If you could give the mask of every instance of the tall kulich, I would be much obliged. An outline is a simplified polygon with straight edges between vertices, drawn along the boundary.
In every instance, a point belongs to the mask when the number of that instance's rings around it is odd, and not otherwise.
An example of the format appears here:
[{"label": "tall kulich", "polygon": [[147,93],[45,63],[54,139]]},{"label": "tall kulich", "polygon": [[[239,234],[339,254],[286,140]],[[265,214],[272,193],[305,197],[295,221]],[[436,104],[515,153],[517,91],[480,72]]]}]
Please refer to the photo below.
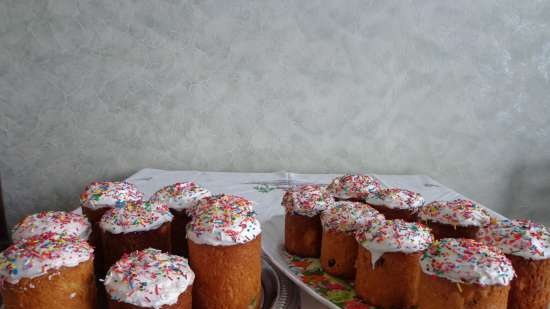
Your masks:
[{"label": "tall kulich", "polygon": [[99,224],[101,229],[101,240],[103,248],[103,256],[105,271],[110,268],[113,264],[125,254],[138,250],[153,248],[171,253],[171,222],[173,217],[166,204],[155,202],[129,202],[123,207],[110,209],[103,216]]},{"label": "tall kulich", "polygon": [[193,271],[189,267],[187,259],[180,256],[172,255],[151,248],[131,252],[116,262],[108,271],[104,283],[108,298],[108,309],[151,309],[155,308],[170,309],[192,309],[192,287],[195,276]]},{"label": "tall kulich", "polygon": [[292,187],[287,190],[283,196],[282,205],[285,209],[285,223],[284,242],[286,251],[291,254],[303,257],[319,257],[321,252],[322,234],[322,228],[320,218],[320,213],[324,210],[334,205],[334,199],[326,189],[326,187],[318,185],[301,185],[303,186]]},{"label": "tall kulich", "polygon": [[355,278],[356,267],[355,267],[358,250],[358,245],[354,235],[355,232],[369,228],[373,224],[385,220],[384,216],[366,204],[358,202],[342,201],[337,201],[334,206],[329,208],[322,212],[321,219],[323,231],[320,261],[324,271],[332,275],[350,279]]},{"label": "tall kulich", "polygon": [[424,205],[425,201],[423,197],[418,193],[406,189],[396,188],[388,188],[386,189],[382,189],[368,195],[365,201],[366,203],[377,210],[384,215],[386,219],[401,219],[409,222],[413,222],[417,221],[417,211]]},{"label": "tall kulich", "polygon": [[368,229],[356,232],[356,238],[359,244],[357,259],[357,270],[355,280],[355,288],[358,296],[370,304],[384,308],[414,308],[419,302],[418,287],[421,273],[418,261],[424,250],[432,243],[433,239],[429,229],[417,223],[406,222],[397,218],[397,220],[376,221]]},{"label": "tall kulich", "polygon": [[242,197],[223,194],[202,199],[194,209],[192,221],[188,224],[187,231],[190,264],[196,276],[193,288],[193,309],[245,309],[258,308],[261,304],[261,228],[254,211],[252,202]]},{"label": "tall kulich", "polygon": [[473,309],[507,309],[508,299],[511,281],[514,276],[514,271],[511,262],[496,248],[490,247],[471,239],[445,238],[435,242],[425,251],[420,260],[420,264],[422,271],[418,292],[418,309],[464,308]]},{"label": "tall kulich", "polygon": [[103,264],[103,254],[101,242],[101,230],[99,226],[99,222],[104,213],[108,210],[117,207],[122,207],[128,202],[140,202],[143,198],[143,193],[139,191],[135,185],[127,182],[100,182],[96,181],[88,184],[80,196],[80,204],[83,213],[92,224],[92,233],[89,239],[90,244],[95,248],[95,270],[98,277],[103,277],[105,268]]},{"label": "tall kulich", "polygon": [[508,309],[546,309],[550,307],[550,231],[544,226],[528,220],[502,220],[494,222],[479,231],[478,236],[479,240],[489,245],[498,247],[511,261],[516,273],[516,277],[512,280],[509,298]]},{"label": "tall kulich", "polygon": [[49,232],[24,239],[13,244],[0,254],[0,290],[6,309],[24,308],[29,309],[57,308],[96,309],[96,289],[93,265],[93,248],[85,241],[75,236],[69,236]]},{"label": "tall kulich", "polygon": [[424,223],[429,226],[436,239],[451,238],[463,238],[476,239],[479,229],[488,225],[491,221],[491,217],[484,208],[472,201],[461,199],[457,199],[450,201],[434,201],[420,208],[418,212],[418,218]]},{"label": "tall kulich", "polygon": [[188,249],[186,235],[186,226],[191,220],[191,214],[193,209],[202,198],[212,196],[209,191],[197,185],[193,182],[184,182],[182,183],[176,183],[162,188],[156,192],[150,197],[149,201],[156,202],[165,203],[169,208],[174,217],[171,226],[172,252],[177,255],[188,257]]}]

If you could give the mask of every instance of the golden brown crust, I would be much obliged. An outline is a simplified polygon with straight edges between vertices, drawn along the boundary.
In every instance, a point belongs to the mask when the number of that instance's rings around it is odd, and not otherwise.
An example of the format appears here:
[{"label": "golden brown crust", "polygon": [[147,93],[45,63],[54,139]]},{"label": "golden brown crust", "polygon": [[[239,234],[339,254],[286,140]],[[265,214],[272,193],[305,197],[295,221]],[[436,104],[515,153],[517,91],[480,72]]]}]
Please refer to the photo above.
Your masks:
[{"label": "golden brown crust", "polygon": [[321,265],[324,271],[332,275],[350,279],[354,279],[356,270],[355,267],[355,262],[358,250],[358,245],[354,236],[343,232],[331,231],[324,231],[322,238],[321,256],[320,259]]},{"label": "golden brown crust", "polygon": [[443,308],[464,309],[506,309],[509,290],[511,286],[503,286],[499,285],[489,286],[483,286],[475,284],[457,284],[443,278],[428,275],[422,272],[421,274],[418,295],[418,309],[439,309]]},{"label": "golden brown crust", "polygon": [[298,215],[287,213],[285,216],[285,250],[291,254],[303,257],[319,257],[321,252],[322,232],[322,227],[319,215],[312,217]]},{"label": "golden brown crust", "polygon": [[389,220],[400,219],[404,220],[408,222],[417,222],[418,219],[416,214],[415,211],[407,209],[394,209],[383,206],[382,206],[367,204],[377,210],[385,216],[385,218]]},{"label": "golden brown crust", "polygon": [[461,238],[476,239],[477,232],[479,231],[479,227],[473,226],[454,226],[437,222],[431,221],[421,221],[424,223],[431,229],[435,239],[437,240],[445,238]]},{"label": "golden brown crust", "polygon": [[172,250],[173,254],[179,255],[184,257],[188,257],[188,248],[186,234],[186,226],[190,221],[192,217],[188,216],[185,210],[179,211],[171,209],[170,208],[170,212],[174,215],[171,226],[171,230]]},{"label": "golden brown crust", "polygon": [[255,239],[247,243],[230,246],[213,246],[194,243],[192,240],[188,240],[190,265],[196,275],[194,283],[193,304],[193,309],[249,309],[259,306],[261,295],[261,235],[258,235]]},{"label": "golden brown crust", "polygon": [[410,308],[416,305],[418,300],[417,289],[421,271],[418,263],[421,253],[415,253],[409,254],[394,252],[386,253],[377,261],[374,270],[371,261],[371,256],[368,250],[359,245],[357,260],[357,270],[355,284],[357,295],[370,304],[386,308]]},{"label": "golden brown crust", "polygon": [[21,279],[17,284],[12,284],[5,282],[1,290],[2,296],[6,309],[18,308],[31,309],[58,308],[85,309],[95,309],[96,305],[96,290],[95,279],[93,269],[93,260],[83,262],[74,267],[62,267],[56,270],[53,270],[42,276],[30,279],[26,278]]},{"label": "golden brown crust", "polygon": [[[176,304],[170,305],[165,305],[160,308],[163,309],[192,309],[192,286],[189,286],[186,291],[179,296]],[[108,309],[144,309],[144,307],[141,307],[130,304],[109,299],[108,304]]]},{"label": "golden brown crust", "polygon": [[153,230],[127,233],[115,234],[109,233],[111,232],[102,231],[102,240],[104,259],[104,268],[105,272],[125,253],[129,253],[138,250],[142,250],[150,247],[169,253],[171,252],[171,226],[170,222],[166,222],[158,228]]},{"label": "golden brown crust", "polygon": [[550,259],[540,260],[530,260],[512,255],[507,255],[513,265],[516,275],[511,284],[508,309],[546,309],[550,307]]}]

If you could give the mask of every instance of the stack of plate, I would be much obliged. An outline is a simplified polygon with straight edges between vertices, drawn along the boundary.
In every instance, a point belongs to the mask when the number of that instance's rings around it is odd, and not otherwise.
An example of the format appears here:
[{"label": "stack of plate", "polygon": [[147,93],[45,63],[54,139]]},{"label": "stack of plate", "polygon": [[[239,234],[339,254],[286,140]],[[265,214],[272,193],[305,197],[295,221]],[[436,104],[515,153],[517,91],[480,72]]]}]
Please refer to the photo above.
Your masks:
[{"label": "stack of plate", "polygon": [[262,286],[263,290],[262,309],[298,309],[300,301],[299,294],[299,290],[286,276],[275,269],[272,264],[266,256],[264,256],[262,266]]}]

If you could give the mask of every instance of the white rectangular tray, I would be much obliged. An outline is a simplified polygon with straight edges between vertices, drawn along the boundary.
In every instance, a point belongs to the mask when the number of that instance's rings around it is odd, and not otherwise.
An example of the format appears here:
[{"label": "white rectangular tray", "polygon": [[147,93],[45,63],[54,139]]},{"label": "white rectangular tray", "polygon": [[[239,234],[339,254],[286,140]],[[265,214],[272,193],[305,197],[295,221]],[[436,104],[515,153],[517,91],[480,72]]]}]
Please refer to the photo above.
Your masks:
[{"label": "white rectangular tray", "polygon": [[[292,185],[312,183],[328,184],[337,174],[297,174],[285,172],[267,173],[227,173],[188,171],[169,171],[149,169],[144,169],[130,177],[128,181],[134,183],[145,193],[146,197],[162,187],[178,181],[194,181],[215,193],[227,193],[239,195],[247,198],[257,203],[255,208],[262,225],[262,243],[263,251],[280,271],[312,297],[330,308],[338,309],[346,307],[341,304],[336,305],[334,299],[340,300],[350,296],[344,293],[336,294],[332,301],[304,282],[300,270],[289,262],[290,257],[283,250],[284,211],[280,204],[285,189]],[[435,200],[451,200],[465,197],[454,191],[444,186],[427,176],[421,175],[375,175],[386,187],[399,187],[409,189],[422,194],[427,202]],[[318,279],[319,266],[314,259],[305,261],[296,261],[295,265],[307,263],[308,270],[314,273],[313,278]],[[490,214],[497,218],[504,217],[489,209]],[[345,285],[347,283],[335,281],[331,286]],[[361,308],[360,304],[348,308]]]}]

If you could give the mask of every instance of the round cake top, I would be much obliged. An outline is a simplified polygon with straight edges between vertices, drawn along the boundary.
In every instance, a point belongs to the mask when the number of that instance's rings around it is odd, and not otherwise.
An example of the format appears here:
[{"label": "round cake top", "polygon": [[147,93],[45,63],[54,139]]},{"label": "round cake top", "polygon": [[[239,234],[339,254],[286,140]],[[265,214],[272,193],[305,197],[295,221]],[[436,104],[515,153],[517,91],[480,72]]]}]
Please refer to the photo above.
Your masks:
[{"label": "round cake top", "polygon": [[107,292],[113,300],[130,304],[140,307],[158,309],[165,305],[172,305],[177,303],[179,296],[186,291],[188,287],[192,285],[195,277],[194,273],[189,266],[188,261],[184,258],[179,256],[163,253],[159,250],[150,248],[126,254],[109,269],[104,282]]},{"label": "round cake top", "polygon": [[291,213],[304,216],[313,217],[317,215],[322,211],[334,205],[334,199],[332,196],[324,186],[313,184],[303,185],[289,188],[284,195],[282,204],[285,208],[287,213]]},{"label": "round cake top", "polygon": [[487,285],[508,285],[515,275],[511,262],[506,257],[495,248],[486,246],[481,243],[471,239],[463,239],[445,238],[433,243],[425,252],[420,260],[421,267],[424,273],[444,278],[453,282],[461,283]]},{"label": "round cake top", "polygon": [[327,189],[334,197],[342,199],[350,199],[352,198],[365,199],[369,193],[372,193],[381,189],[381,184],[379,180],[370,176],[364,175],[345,175],[336,178],[330,183]]},{"label": "round cake top", "polygon": [[127,182],[93,182],[88,185],[80,196],[80,203],[82,207],[93,209],[120,207],[124,206],[128,202],[135,202],[143,200],[143,193],[139,191],[135,185]]},{"label": "round cake top", "polygon": [[197,206],[193,209],[192,220],[187,226],[187,238],[198,244],[204,244],[216,246],[228,246],[238,244],[246,243],[255,239],[261,232],[260,224],[253,209],[253,203],[246,199],[238,196],[222,194],[202,199]]},{"label": "round cake top", "polygon": [[420,208],[418,214],[419,218],[426,221],[431,221],[456,226],[472,226],[479,227],[484,226],[490,223],[491,219],[487,211],[472,201],[461,199],[457,199],[452,201],[435,201]]},{"label": "round cake top", "polygon": [[184,182],[182,183],[176,183],[165,187],[154,193],[149,200],[154,202],[156,201],[166,203],[170,209],[173,209],[179,211],[186,210],[195,206],[198,204],[199,200],[205,197],[211,196],[211,194],[208,190],[197,185],[193,182]]},{"label": "round cake top", "polygon": [[170,212],[168,206],[162,203],[145,201],[147,202],[129,202],[123,207],[109,209],[102,217],[100,221],[100,226],[102,230],[107,231],[113,234],[127,233],[153,230],[158,228],[163,224],[172,220],[173,216]]},{"label": "round cake top", "polygon": [[505,254],[509,254],[519,256],[527,259],[538,260],[546,259],[550,258],[550,231],[544,226],[528,220],[502,220],[491,224],[481,229],[478,234],[478,239],[486,244],[500,248]]},{"label": "round cake top", "polygon": [[418,193],[409,190],[397,188],[388,188],[386,189],[382,189],[369,194],[366,199],[366,203],[377,206],[384,206],[393,209],[416,209],[424,205],[425,201],[423,197]]},{"label": "round cake top", "polygon": [[81,263],[89,260],[93,258],[93,249],[87,242],[76,236],[64,235],[51,232],[47,232],[39,235],[33,236],[17,242],[11,245],[4,251],[0,255],[0,280],[13,284],[17,284],[21,278],[35,278],[62,267],[74,267]]},{"label": "round cake top", "polygon": [[381,221],[385,220],[384,216],[371,207],[363,203],[346,201],[340,201],[335,203],[335,205],[322,212],[320,219],[325,230],[332,231],[345,232],[347,233],[362,229],[367,228],[375,221]]},{"label": "round cake top", "polygon": [[72,212],[56,211],[43,211],[26,217],[13,228],[12,235],[13,242],[16,242],[22,239],[48,232],[52,232],[61,234],[65,234],[79,237],[84,240],[88,240],[91,233],[91,225],[87,218],[81,215]]},{"label": "round cake top", "polygon": [[425,250],[434,240],[429,228],[417,223],[406,222],[400,219],[392,220],[377,221],[376,224],[372,224],[368,229],[356,232],[356,237],[357,241],[372,254],[378,252],[382,253],[387,252],[396,252],[411,253]]}]

